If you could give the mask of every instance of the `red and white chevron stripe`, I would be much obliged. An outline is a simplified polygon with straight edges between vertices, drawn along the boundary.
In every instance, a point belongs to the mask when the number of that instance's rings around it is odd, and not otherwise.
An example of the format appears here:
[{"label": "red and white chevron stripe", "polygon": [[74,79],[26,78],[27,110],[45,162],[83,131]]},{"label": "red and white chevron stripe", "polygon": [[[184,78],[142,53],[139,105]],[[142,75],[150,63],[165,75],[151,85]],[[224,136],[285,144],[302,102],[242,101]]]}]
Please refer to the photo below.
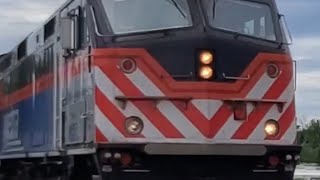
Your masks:
[{"label": "red and white chevron stripe", "polygon": [[[294,85],[290,68],[283,68],[280,76],[275,79],[270,78],[265,72],[264,67],[251,67],[253,76],[250,81],[240,84],[240,89],[238,98],[251,99],[269,99],[280,100],[286,102],[282,112],[278,112],[278,107],[274,104],[263,104],[256,106],[248,104],[248,121],[235,121],[233,117],[233,113],[223,99],[235,96],[222,91],[218,93],[216,97],[211,96],[209,91],[198,92],[199,96],[193,96],[194,98],[186,109],[181,102],[166,100],[160,101],[156,106],[150,101],[129,101],[124,109],[115,98],[118,96],[133,96],[137,97],[152,96],[168,96],[192,94],[191,90],[176,90],[186,85],[182,83],[173,82],[172,78],[165,82],[160,76],[167,73],[149,56],[145,52],[141,52],[135,55],[145,56],[137,59],[138,69],[131,74],[124,74],[118,67],[119,58],[115,58],[115,55],[96,58],[94,73],[96,89],[95,117],[97,129],[97,141],[113,143],[164,142],[205,143],[242,143],[263,144],[267,143],[274,144],[292,144],[295,139],[295,122]],[[125,119],[130,116],[137,116],[141,118],[145,125],[141,135],[134,136],[126,132],[124,125]],[[270,119],[274,119],[279,121],[280,127],[280,135],[273,139],[266,138],[264,131],[264,123]],[[198,82],[199,86],[206,86]],[[152,61],[152,66],[149,65],[150,61]]]}]

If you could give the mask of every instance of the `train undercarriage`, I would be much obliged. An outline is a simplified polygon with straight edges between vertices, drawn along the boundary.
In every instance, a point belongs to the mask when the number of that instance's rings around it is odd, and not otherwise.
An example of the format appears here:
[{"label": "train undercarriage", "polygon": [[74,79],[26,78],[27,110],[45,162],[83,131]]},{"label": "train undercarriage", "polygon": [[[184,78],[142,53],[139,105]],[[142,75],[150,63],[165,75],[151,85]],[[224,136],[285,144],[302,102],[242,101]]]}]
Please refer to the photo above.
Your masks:
[{"label": "train undercarriage", "polygon": [[[47,180],[51,179],[72,180],[80,179],[83,180],[113,180],[130,179],[147,180],[151,179],[158,180],[163,179],[174,180],[178,179],[185,180],[225,180],[238,179],[267,180],[271,179],[276,180],[292,180],[296,165],[299,160],[300,147],[294,146],[270,146],[266,147],[262,146],[234,145],[171,145],[173,146],[161,144],[168,149],[162,151],[156,146],[141,145],[123,146],[119,145],[115,146],[103,146],[97,149],[95,154],[72,156],[66,156],[31,159],[6,160],[1,162],[1,178],[11,180],[11,179],[24,180]],[[182,152],[179,152],[180,149],[186,149]]]}]

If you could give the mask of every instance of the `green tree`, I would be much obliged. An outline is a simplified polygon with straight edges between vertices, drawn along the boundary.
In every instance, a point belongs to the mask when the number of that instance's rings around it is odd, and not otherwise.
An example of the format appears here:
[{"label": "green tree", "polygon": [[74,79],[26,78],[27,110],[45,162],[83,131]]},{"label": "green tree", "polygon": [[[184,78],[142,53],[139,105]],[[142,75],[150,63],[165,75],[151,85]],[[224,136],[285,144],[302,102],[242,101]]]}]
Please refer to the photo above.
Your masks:
[{"label": "green tree", "polygon": [[299,142],[303,147],[301,155],[302,155],[302,161],[309,163],[319,163],[320,165],[320,120],[314,119],[312,120],[311,120],[309,124],[303,127],[302,131],[298,133],[299,138]]}]

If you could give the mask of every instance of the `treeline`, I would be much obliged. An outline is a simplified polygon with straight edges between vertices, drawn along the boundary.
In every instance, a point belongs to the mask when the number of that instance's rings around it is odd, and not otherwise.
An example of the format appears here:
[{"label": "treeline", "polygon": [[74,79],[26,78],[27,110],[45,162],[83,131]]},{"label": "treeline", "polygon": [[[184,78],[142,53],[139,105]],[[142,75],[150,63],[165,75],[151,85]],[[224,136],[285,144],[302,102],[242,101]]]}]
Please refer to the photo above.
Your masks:
[{"label": "treeline", "polygon": [[301,155],[301,161],[305,163],[316,163],[320,164],[320,120],[316,119],[315,119],[306,125],[302,127],[300,132],[298,132],[298,140],[299,144],[303,147]]}]

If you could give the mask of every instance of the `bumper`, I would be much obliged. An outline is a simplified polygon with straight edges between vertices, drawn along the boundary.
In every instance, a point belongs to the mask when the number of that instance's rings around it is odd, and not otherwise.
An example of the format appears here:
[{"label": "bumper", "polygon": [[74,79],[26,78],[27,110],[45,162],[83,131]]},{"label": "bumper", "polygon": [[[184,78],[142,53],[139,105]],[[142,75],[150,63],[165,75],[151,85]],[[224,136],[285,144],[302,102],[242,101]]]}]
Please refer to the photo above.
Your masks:
[{"label": "bumper", "polygon": [[256,145],[234,144],[216,144],[212,145],[190,144],[145,144],[143,150],[146,154],[153,155],[210,155],[233,156],[263,156],[267,154],[274,153],[289,153],[293,155],[298,155],[301,151],[301,146],[291,145],[293,146],[282,146]]},{"label": "bumper", "polygon": [[[208,177],[217,179],[212,177],[222,177],[223,180],[232,179],[250,179],[254,180],[266,178],[267,179],[292,179],[293,174],[295,169],[295,165],[297,161],[296,156],[300,154],[301,146],[281,146],[259,145],[235,144],[214,144],[210,145],[194,144],[175,144],[149,143],[151,144],[129,145],[116,145],[101,147],[101,153],[109,152],[113,153],[117,151],[131,154],[133,158],[134,163],[124,170],[145,170],[150,173],[146,175],[164,176],[164,175],[180,177]],[[269,157],[275,155],[280,160],[277,166],[270,166]],[[111,167],[122,169],[112,162],[117,161],[103,161],[101,158],[101,161],[106,163]],[[291,155],[291,160],[286,159],[287,155]],[[103,154],[98,157],[104,157]]]}]

